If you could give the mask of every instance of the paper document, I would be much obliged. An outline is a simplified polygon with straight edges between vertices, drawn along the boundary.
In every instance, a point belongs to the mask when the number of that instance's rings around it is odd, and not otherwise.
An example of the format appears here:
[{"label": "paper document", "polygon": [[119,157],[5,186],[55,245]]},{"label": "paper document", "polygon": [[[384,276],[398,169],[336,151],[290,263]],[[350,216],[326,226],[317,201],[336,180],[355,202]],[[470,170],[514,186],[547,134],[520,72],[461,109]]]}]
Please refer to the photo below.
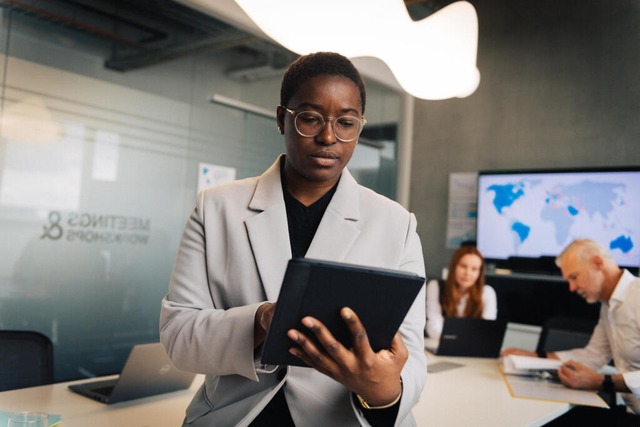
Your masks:
[{"label": "paper document", "polygon": [[503,357],[501,361],[502,365],[502,369],[505,374],[527,375],[532,373],[534,371],[553,371],[558,369],[563,363],[559,360],[517,355],[509,355]]},{"label": "paper document", "polygon": [[559,383],[531,377],[512,375],[504,375],[505,381],[513,397],[545,400],[572,403],[570,404],[607,408],[608,406],[604,400],[594,391],[579,390],[571,389]]}]

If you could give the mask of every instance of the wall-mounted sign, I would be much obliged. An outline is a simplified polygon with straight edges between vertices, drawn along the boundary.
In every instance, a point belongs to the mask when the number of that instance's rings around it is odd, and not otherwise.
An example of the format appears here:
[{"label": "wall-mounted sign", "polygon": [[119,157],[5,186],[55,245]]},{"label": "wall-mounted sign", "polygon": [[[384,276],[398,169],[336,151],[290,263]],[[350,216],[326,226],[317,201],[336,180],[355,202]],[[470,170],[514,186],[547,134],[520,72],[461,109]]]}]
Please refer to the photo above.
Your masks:
[{"label": "wall-mounted sign", "polygon": [[48,217],[48,223],[43,226],[43,230],[40,239],[60,240],[79,243],[98,243],[146,245],[149,239],[151,228],[151,219],[109,214],[100,214],[77,212],[64,213],[57,211],[50,211]]}]

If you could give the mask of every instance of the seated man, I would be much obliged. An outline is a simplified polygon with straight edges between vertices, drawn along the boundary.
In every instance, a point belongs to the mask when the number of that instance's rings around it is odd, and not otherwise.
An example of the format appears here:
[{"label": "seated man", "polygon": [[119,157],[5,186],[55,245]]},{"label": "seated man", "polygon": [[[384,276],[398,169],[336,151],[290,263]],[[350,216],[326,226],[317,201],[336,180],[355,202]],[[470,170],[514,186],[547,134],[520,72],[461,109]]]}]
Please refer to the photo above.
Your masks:
[{"label": "seated man", "polygon": [[[621,412],[578,407],[556,421],[560,422],[563,418],[583,416],[588,412],[589,421],[601,416],[609,421],[615,416],[617,425],[640,425],[640,375],[640,294],[640,279],[618,266],[610,254],[596,242],[588,239],[580,239],[573,242],[558,256],[556,263],[560,268],[563,276],[569,283],[570,290],[577,293],[589,303],[602,302],[598,323],[588,344],[584,348],[540,354],[520,349],[510,348],[503,350],[503,355],[514,354],[555,358],[564,362],[558,372],[559,378],[567,387],[588,390],[602,390],[610,393],[621,392],[626,405],[626,413]],[[603,368],[612,357],[619,374],[613,375],[604,375],[597,372]]]}]

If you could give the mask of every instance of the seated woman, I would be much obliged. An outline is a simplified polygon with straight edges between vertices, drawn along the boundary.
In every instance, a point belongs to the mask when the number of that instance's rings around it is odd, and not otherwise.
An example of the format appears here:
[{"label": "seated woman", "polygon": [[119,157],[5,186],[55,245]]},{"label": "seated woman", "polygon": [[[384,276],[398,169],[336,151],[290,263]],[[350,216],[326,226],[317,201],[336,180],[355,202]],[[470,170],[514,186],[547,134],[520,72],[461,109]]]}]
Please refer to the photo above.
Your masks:
[{"label": "seated woman", "polygon": [[427,321],[425,329],[426,335],[431,339],[439,339],[442,332],[445,317],[455,317],[478,318],[493,320],[497,319],[497,300],[495,290],[484,283],[484,258],[475,246],[463,245],[453,254],[449,267],[446,281],[430,280],[427,285],[426,292],[426,309]]}]

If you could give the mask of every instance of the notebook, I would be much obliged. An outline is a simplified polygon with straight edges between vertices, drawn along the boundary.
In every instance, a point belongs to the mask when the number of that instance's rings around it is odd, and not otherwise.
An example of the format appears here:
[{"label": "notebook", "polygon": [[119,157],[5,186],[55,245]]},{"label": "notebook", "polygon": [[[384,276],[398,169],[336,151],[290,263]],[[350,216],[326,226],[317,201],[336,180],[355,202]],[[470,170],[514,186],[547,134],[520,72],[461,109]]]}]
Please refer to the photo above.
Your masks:
[{"label": "notebook", "polygon": [[161,343],[137,344],[132,349],[118,378],[86,382],[69,385],[69,389],[79,394],[107,404],[131,400],[188,388],[194,379],[195,374],[178,370],[171,363]]},{"label": "notebook", "polygon": [[438,355],[447,356],[479,357],[488,358],[498,358],[500,353],[507,326],[507,320],[502,319],[496,320],[475,319],[467,318],[445,318],[442,334],[436,348],[432,345],[425,344],[426,348]]},{"label": "notebook", "polygon": [[409,272],[303,258],[294,258],[288,263],[272,321],[263,348],[261,362],[266,365],[285,365],[308,366],[287,351],[296,345],[286,334],[289,329],[294,328],[303,332],[310,338],[315,340],[315,335],[300,323],[301,319],[309,314],[323,322],[336,338],[347,348],[351,347],[351,335],[339,313],[340,309],[346,306],[351,308],[358,316],[366,330],[372,348],[376,351],[389,347],[394,335],[398,330],[424,283],[424,278]]}]

